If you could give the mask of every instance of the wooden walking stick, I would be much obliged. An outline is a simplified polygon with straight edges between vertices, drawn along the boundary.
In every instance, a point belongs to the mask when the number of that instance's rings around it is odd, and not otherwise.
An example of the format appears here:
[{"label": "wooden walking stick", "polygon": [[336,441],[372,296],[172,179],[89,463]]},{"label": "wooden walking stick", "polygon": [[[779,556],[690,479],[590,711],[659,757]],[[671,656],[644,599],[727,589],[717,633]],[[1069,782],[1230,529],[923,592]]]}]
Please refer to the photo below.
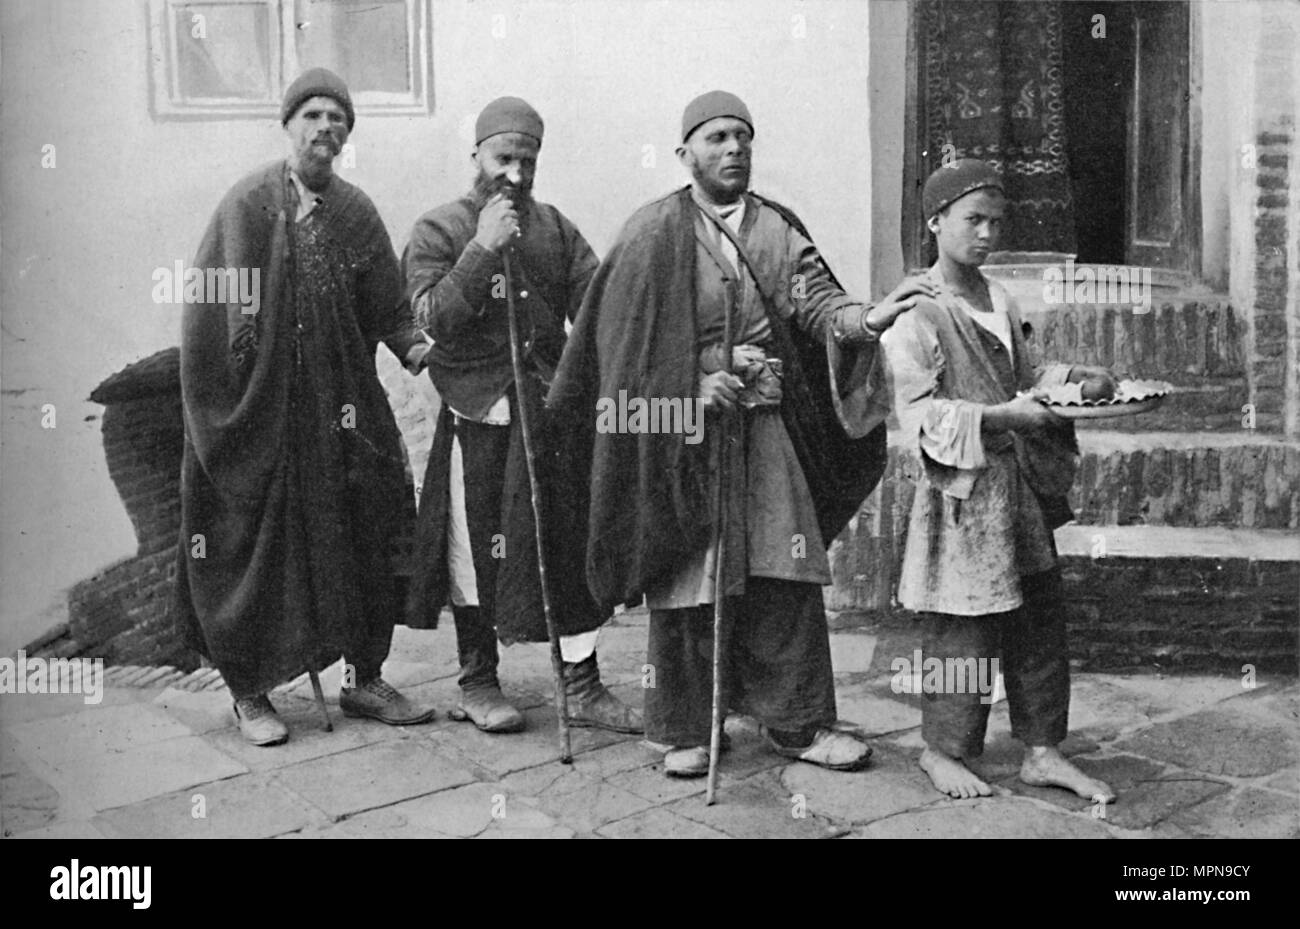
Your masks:
[{"label": "wooden walking stick", "polygon": [[327,710],[321,685],[317,672],[310,669],[308,673],[314,694],[315,700],[323,721],[325,731],[330,732],[334,730]]},{"label": "wooden walking stick", "polygon": [[[708,774],[706,784],[706,806],[715,802],[723,720],[722,715],[722,657],[724,622],[725,575],[729,445],[731,434],[729,412],[724,410],[719,418],[720,429],[717,502],[718,506],[714,537],[715,562],[714,567],[714,606],[713,629],[711,725]],[[724,308],[723,369],[731,373],[733,344],[731,301],[732,291],[728,288]]]},{"label": "wooden walking stick", "polygon": [[559,638],[554,621],[544,552],[543,513],[541,490],[537,477],[528,401],[524,394],[526,390],[524,361],[519,343],[519,330],[514,295],[511,254],[508,247],[502,252],[513,372],[518,400],[517,404],[524,449],[533,512],[540,587],[555,686],[555,706],[557,715],[561,763],[573,764],[570,739],[567,697],[563,676],[563,664]]}]

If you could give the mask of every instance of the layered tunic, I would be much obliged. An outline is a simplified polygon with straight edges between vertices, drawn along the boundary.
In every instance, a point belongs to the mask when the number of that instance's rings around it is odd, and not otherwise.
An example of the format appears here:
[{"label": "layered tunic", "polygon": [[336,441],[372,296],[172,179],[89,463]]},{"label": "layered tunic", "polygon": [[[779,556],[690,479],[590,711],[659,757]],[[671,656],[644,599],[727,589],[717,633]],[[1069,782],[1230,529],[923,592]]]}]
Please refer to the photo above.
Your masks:
[{"label": "layered tunic", "polygon": [[307,670],[321,670],[345,652],[376,674],[381,649],[367,649],[376,636],[385,652],[392,625],[400,616],[398,544],[414,517],[400,436],[373,360],[380,340],[403,359],[418,339],[403,297],[396,256],[376,208],[361,190],[335,176],[299,223],[299,197],[286,162],[275,162],[240,181],[221,202],[200,244],[194,267],[249,269],[260,285],[260,311],[248,314],[236,301],[187,304],[182,320],[181,374],[185,424],[177,606],[189,643],[216,663],[236,696],[262,692]]},{"label": "layered tunic", "polygon": [[939,290],[937,301],[923,301],[899,318],[884,338],[894,400],[907,451],[919,457],[922,467],[908,529],[898,593],[902,606],[916,611],[973,616],[1011,611],[1022,605],[1021,577],[1051,570],[1057,560],[1051,530],[1072,518],[1065,500],[1077,468],[1077,448],[1072,423],[1052,432],[985,434],[982,430],[983,407],[1011,401],[1018,392],[1065,381],[1069,365],[1033,366],[1015,302],[998,282],[987,281],[995,313],[1006,315],[1003,328],[960,300],[933,267],[926,276]]},{"label": "layered tunic", "polygon": [[[419,321],[433,341],[428,357],[430,376],[443,402],[421,494],[414,575],[407,610],[410,625],[432,629],[448,596],[448,532],[454,418],[511,428],[498,481],[482,482],[496,516],[484,539],[501,534],[499,550],[474,554],[479,594],[503,642],[547,640],[538,571],[535,522],[519,423],[519,404],[528,403],[539,482],[542,488],[547,569],[558,632],[567,636],[596,629],[610,614],[592,601],[581,574],[586,529],[589,447],[595,420],[563,419],[541,407],[566,341],[565,323],[574,319],[598,262],[576,227],[552,205],[533,202],[521,222],[521,236],[512,246],[512,282],[527,380],[515,383],[510,347],[503,258],[474,242],[479,212],[469,196],[427,212],[417,223],[403,257],[407,291]],[[469,507],[482,512],[485,500]],[[484,535],[471,526],[470,536]]]}]

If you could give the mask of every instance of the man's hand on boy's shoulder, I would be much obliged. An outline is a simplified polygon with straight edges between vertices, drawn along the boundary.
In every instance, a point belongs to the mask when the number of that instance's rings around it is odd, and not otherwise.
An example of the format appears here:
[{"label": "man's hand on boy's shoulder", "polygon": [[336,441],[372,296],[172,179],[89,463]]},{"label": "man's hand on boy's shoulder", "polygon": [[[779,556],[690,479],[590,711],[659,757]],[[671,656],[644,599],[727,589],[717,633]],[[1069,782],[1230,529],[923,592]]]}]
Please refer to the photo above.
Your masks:
[{"label": "man's hand on boy's shoulder", "polygon": [[871,329],[881,332],[889,328],[901,314],[914,308],[921,298],[935,299],[938,294],[937,288],[927,277],[917,275],[906,278],[879,303],[873,306],[867,315],[867,324]]}]

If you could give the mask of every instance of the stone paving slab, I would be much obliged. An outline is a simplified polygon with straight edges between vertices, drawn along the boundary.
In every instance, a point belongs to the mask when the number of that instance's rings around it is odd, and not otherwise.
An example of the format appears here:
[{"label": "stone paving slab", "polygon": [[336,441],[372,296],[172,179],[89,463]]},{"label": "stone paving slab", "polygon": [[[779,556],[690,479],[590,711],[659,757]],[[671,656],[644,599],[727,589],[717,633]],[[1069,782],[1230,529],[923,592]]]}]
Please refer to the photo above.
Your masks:
[{"label": "stone paving slab", "polygon": [[901,699],[891,699],[873,694],[860,685],[842,689],[837,694],[838,715],[841,720],[851,722],[866,736],[883,735],[915,728],[921,726],[921,710],[919,704]]},{"label": "stone paving slab", "polygon": [[7,730],[24,722],[80,713],[84,711],[114,706],[134,704],[150,700],[154,695],[151,691],[123,688],[111,688],[106,685],[98,704],[88,704],[82,694],[4,694],[0,702],[0,726]]},{"label": "stone paving slab", "polygon": [[886,746],[877,746],[870,767],[860,772],[837,772],[806,764],[793,764],[782,771],[782,785],[789,795],[804,797],[809,810],[837,822],[862,824],[945,800],[911,758],[897,749]]},{"label": "stone paving slab", "polygon": [[1300,756],[1300,733],[1295,726],[1271,720],[1248,707],[1228,702],[1169,722],[1156,724],[1116,743],[1115,748],[1215,775],[1254,777],[1271,774],[1294,764]]},{"label": "stone paving slab", "polygon": [[1296,795],[1300,795],[1300,765],[1284,770],[1266,782],[1266,787]]},{"label": "stone paving slab", "polygon": [[51,763],[32,762],[32,771],[59,792],[62,802],[58,818],[88,818],[91,813],[128,805],[173,792],[247,773],[245,766],[215,749],[196,736],[186,736],[138,746],[128,750],[98,754],[87,753]]},{"label": "stone paving slab", "polygon": [[60,805],[60,794],[47,783],[33,774],[24,765],[0,775],[0,826],[7,837],[46,827],[55,819]]},{"label": "stone paving slab", "polygon": [[55,823],[43,828],[19,834],[14,838],[27,839],[69,839],[76,840],[108,838],[90,822],[85,820],[66,820]]},{"label": "stone paving slab", "polygon": [[73,765],[84,757],[121,753],[131,749],[193,734],[188,727],[175,720],[162,709],[146,703],[133,703],[115,706],[99,706],[83,712],[18,724],[10,730],[17,741],[19,753],[27,757],[38,757],[50,764],[62,766]]},{"label": "stone paving slab", "polygon": [[670,836],[675,839],[728,839],[727,835],[715,829],[660,808],[652,808],[619,821],[605,825],[597,831],[599,835],[609,838],[659,838]]},{"label": "stone paving slab", "polygon": [[389,838],[467,838],[481,835],[498,818],[514,817],[526,828],[550,828],[556,825],[549,817],[538,818],[530,807],[510,803],[503,786],[498,784],[473,783],[358,814],[336,824],[312,827],[302,833],[302,837]]},{"label": "stone paving slab", "polygon": [[948,800],[924,809],[900,813],[855,829],[851,838],[917,838],[934,839],[957,838],[1109,838],[1110,834],[1104,824],[1089,818],[1043,808],[1029,800],[1010,798],[983,798],[975,800]]},{"label": "stone paving slab", "polygon": [[[592,833],[606,823],[624,818],[649,808],[652,802],[618,785],[616,778],[602,780],[588,777],[565,766],[553,765],[544,771],[519,773],[503,780],[508,797],[522,797],[534,801],[538,808],[579,833]],[[553,767],[561,768],[557,776],[551,776]]]},{"label": "stone paving slab", "polygon": [[92,822],[105,835],[112,838],[266,838],[328,821],[320,811],[313,809],[267,776],[252,774],[205,785],[100,814]]},{"label": "stone paving slab", "polygon": [[232,701],[228,693],[202,691],[194,692],[172,687],[168,687],[152,699],[152,705],[161,709],[196,735],[201,735],[217,730],[234,727],[235,723]]},{"label": "stone paving slab", "polygon": [[422,743],[414,740],[377,743],[278,769],[277,778],[279,783],[334,818],[392,804],[421,795],[473,782],[476,778],[470,771],[449,761]]},{"label": "stone paving slab", "polygon": [[776,772],[765,772],[746,781],[720,788],[714,806],[706,806],[700,797],[688,797],[666,806],[668,811],[735,838],[792,838],[809,839],[837,837],[847,832],[847,828],[808,811],[787,795]]},{"label": "stone paving slab", "polygon": [[1173,823],[1196,835],[1211,837],[1293,839],[1300,838],[1300,805],[1295,798],[1268,791],[1246,788],[1207,801],[1180,811],[1171,818]]}]

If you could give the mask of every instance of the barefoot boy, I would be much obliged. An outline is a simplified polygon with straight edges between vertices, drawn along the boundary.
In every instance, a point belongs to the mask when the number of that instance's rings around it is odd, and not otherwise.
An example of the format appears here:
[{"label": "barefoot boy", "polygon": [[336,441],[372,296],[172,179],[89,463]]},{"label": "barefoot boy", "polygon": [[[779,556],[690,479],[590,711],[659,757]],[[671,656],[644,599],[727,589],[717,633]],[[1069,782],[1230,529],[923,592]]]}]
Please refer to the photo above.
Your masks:
[{"label": "barefoot boy", "polygon": [[[964,159],[935,171],[924,186],[923,205],[928,227],[936,236],[940,258],[924,277],[939,293],[901,316],[884,341],[893,379],[894,401],[908,447],[919,454],[924,470],[913,504],[898,595],[902,605],[921,614],[924,654],[952,667],[960,663],[998,661],[1005,681],[1014,736],[1027,746],[1019,777],[1025,784],[1063,786],[1090,800],[1115,798],[1108,785],[1085,775],[1056,749],[1066,736],[1070,684],[1065,624],[1052,530],[1072,517],[1065,501],[1078,462],[1073,426],[1023,391],[1070,381],[1110,382],[1103,369],[1058,365],[1036,370],[1030,363],[1016,306],[1005,290],[978,270],[998,238],[1007,203],[999,175],[984,161]],[[946,686],[925,696],[922,732],[926,747],[920,762],[938,790],[958,798],[990,795],[990,787],[965,764],[982,753],[991,698],[971,686]]]}]

